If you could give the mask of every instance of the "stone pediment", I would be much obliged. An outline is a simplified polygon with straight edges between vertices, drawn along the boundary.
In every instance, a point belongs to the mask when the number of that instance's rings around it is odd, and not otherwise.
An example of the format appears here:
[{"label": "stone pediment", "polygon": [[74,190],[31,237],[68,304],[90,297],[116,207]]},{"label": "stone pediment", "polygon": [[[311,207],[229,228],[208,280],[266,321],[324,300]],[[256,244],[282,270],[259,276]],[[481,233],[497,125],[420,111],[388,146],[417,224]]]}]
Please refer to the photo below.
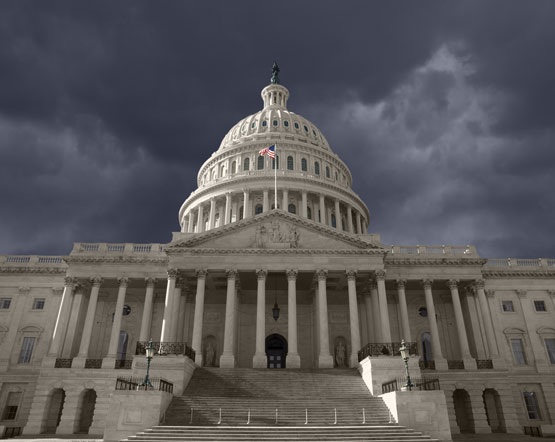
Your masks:
[{"label": "stone pediment", "polygon": [[379,253],[384,253],[385,250],[381,244],[374,244],[360,236],[339,232],[335,229],[319,224],[279,210],[274,211],[224,226],[199,234],[189,235],[185,238],[177,238],[165,247],[166,252],[177,251],[181,249],[198,249],[241,250],[247,249],[263,251],[296,250],[344,250],[367,250],[372,249]]}]

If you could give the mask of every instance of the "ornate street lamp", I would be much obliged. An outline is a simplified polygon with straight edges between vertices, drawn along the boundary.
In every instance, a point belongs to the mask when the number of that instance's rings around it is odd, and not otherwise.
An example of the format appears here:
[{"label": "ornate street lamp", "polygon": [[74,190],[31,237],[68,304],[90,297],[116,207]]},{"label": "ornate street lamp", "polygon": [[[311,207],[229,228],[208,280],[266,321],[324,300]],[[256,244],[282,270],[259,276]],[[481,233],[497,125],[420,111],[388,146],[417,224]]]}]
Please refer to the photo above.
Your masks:
[{"label": "ornate street lamp", "polygon": [[146,374],[145,378],[141,384],[138,386],[143,387],[146,389],[154,387],[153,386],[150,380],[149,374],[150,368],[150,364],[155,352],[153,346],[152,339],[150,339],[145,349],[145,351],[147,362]]},{"label": "ornate street lamp", "polygon": [[406,378],[406,383],[403,389],[411,391],[414,386],[410,378],[409,370],[408,366],[409,354],[409,349],[405,344],[405,342],[403,338],[399,350],[402,358],[404,362]]}]

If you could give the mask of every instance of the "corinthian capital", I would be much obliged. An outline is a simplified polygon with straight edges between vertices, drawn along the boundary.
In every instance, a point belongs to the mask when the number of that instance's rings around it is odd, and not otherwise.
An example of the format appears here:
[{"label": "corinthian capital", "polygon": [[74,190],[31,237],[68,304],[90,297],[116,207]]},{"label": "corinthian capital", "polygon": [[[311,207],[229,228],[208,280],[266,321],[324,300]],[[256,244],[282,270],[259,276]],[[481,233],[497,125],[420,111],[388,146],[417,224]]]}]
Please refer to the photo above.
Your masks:
[{"label": "corinthian capital", "polygon": [[208,272],[207,269],[197,269],[196,271],[197,279],[205,279],[207,275]]},{"label": "corinthian capital", "polygon": [[423,279],[421,282],[422,285],[424,289],[431,289],[433,284],[433,279]]},{"label": "corinthian capital", "polygon": [[316,274],[318,281],[325,281],[327,277],[328,271],[325,269],[320,269],[316,271]]},{"label": "corinthian capital", "polygon": [[450,279],[447,281],[447,285],[451,290],[459,288],[458,287],[459,279]]},{"label": "corinthian capital", "polygon": [[167,271],[168,279],[176,279],[178,275],[178,270],[176,269],[168,269]]},{"label": "corinthian capital", "polygon": [[257,275],[257,279],[260,280],[265,280],[267,276],[268,272],[266,269],[256,269],[255,271]]},{"label": "corinthian capital", "polygon": [[90,280],[93,286],[99,287],[103,282],[103,278],[102,278],[99,276],[94,276],[96,277],[92,277]]},{"label": "corinthian capital", "polygon": [[525,297],[527,293],[527,291],[522,289],[518,289],[520,290],[516,290],[517,295],[521,298]]},{"label": "corinthian capital", "polygon": [[228,281],[230,279],[236,279],[238,276],[238,271],[235,269],[227,269],[226,272]]},{"label": "corinthian capital", "polygon": [[406,285],[407,280],[405,279],[397,279],[396,281],[398,289],[404,289]]},{"label": "corinthian capital", "polygon": [[381,269],[375,271],[375,276],[377,281],[385,281],[386,271]]},{"label": "corinthian capital", "polygon": [[289,269],[285,271],[287,272],[286,273],[288,281],[294,281],[296,280],[298,275],[298,271],[295,269]]},{"label": "corinthian capital", "polygon": [[120,287],[127,287],[129,282],[129,278],[127,277],[121,277],[117,278]]},{"label": "corinthian capital", "polygon": [[71,285],[75,284],[76,280],[74,277],[66,276],[64,279],[64,285],[67,286],[73,286]]},{"label": "corinthian capital", "polygon": [[145,281],[147,287],[151,287],[155,285],[156,281],[156,278],[151,277],[147,277],[146,276]]},{"label": "corinthian capital", "polygon": [[[491,289],[487,289],[489,290],[485,290],[485,293],[487,297],[492,298],[495,296],[495,291]],[[527,292],[524,292],[524,296],[526,293]]]},{"label": "corinthian capital", "polygon": [[356,280],[357,272],[356,270],[347,270],[346,272],[347,280]]},{"label": "corinthian capital", "polygon": [[479,289],[484,289],[485,285],[485,280],[483,279],[476,279],[475,282],[476,288]]}]

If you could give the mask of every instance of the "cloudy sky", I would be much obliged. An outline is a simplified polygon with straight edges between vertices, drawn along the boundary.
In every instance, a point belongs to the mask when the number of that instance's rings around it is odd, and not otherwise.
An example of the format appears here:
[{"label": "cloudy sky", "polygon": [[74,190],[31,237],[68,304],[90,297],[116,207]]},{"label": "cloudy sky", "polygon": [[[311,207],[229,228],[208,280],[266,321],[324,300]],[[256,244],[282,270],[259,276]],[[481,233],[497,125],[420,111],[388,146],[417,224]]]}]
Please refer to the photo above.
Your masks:
[{"label": "cloudy sky", "polygon": [[371,209],[370,233],[381,233],[384,244],[475,244],[483,257],[555,257],[555,1],[505,1],[278,1],[33,1],[1,1],[0,6],[0,254],[68,254],[74,241],[139,242],[168,242],[178,227],[177,210],[195,186],[197,170],[217,147],[229,128],[245,116],[261,108],[260,90],[269,83],[272,61],[279,61],[282,83],[292,92],[288,108],[314,122],[353,172],[355,190]]}]

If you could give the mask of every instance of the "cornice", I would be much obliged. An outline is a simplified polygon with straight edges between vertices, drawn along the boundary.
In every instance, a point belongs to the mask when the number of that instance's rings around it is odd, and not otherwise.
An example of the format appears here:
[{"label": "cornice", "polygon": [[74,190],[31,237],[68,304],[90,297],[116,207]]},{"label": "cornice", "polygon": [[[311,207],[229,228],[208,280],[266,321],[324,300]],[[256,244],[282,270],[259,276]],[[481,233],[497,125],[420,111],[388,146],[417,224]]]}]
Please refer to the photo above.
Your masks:
[{"label": "cornice", "polygon": [[148,257],[144,256],[117,256],[95,255],[74,255],[67,259],[68,264],[73,263],[142,263],[165,264],[169,261],[167,256]]},{"label": "cornice", "polygon": [[481,266],[488,260],[477,258],[461,258],[457,257],[449,258],[445,257],[441,258],[432,258],[428,257],[424,258],[394,258],[387,256],[384,262],[386,266],[398,265],[405,266],[458,266],[462,265],[467,266]]},{"label": "cornice", "polygon": [[67,272],[67,268],[63,267],[26,267],[4,266],[0,266],[0,273],[5,274],[19,274],[23,273],[30,274],[28,273],[39,274],[64,274]]},{"label": "cornice", "polygon": [[260,255],[281,255],[285,254],[292,255],[311,255],[315,254],[320,255],[361,255],[384,256],[385,252],[379,249],[361,249],[357,250],[345,249],[229,249],[207,248],[201,248],[179,247],[177,246],[166,252],[171,256],[176,255]]},{"label": "cornice", "polygon": [[555,278],[555,270],[495,270],[482,270],[482,275],[486,278],[550,278]]}]

